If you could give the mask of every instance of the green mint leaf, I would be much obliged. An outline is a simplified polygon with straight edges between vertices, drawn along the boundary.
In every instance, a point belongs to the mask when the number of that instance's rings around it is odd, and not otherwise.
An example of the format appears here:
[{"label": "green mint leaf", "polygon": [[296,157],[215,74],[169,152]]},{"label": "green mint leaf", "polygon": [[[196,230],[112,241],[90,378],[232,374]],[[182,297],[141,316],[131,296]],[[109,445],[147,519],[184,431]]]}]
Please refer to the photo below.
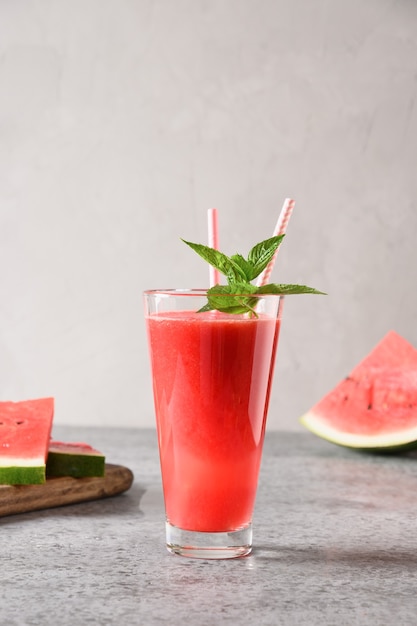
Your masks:
[{"label": "green mint leaf", "polygon": [[215,309],[208,303],[202,307],[197,311],[198,313],[211,311]]},{"label": "green mint leaf", "polygon": [[202,308],[205,310],[216,310],[227,313],[236,314],[252,313],[256,315],[253,307],[256,305],[257,299],[248,297],[246,294],[256,293],[257,289],[256,286],[246,283],[236,285],[216,285],[207,291],[208,304],[211,309]]},{"label": "green mint leaf", "polygon": [[279,235],[263,241],[255,245],[250,251],[248,257],[248,261],[252,267],[252,273],[250,277],[250,281],[258,276],[267,266],[272,259],[283,239],[285,235]]},{"label": "green mint leaf", "polygon": [[246,281],[246,276],[244,270],[235,262],[227,256],[219,251],[204,245],[190,242],[183,239],[182,241],[190,247],[206,261],[227,277],[229,283],[236,283],[240,281]]},{"label": "green mint leaf", "polygon": [[240,254],[235,254],[230,257],[232,261],[240,267],[243,272],[247,282],[250,282],[253,278],[253,267],[252,263],[247,260]]},{"label": "green mint leaf", "polygon": [[279,284],[273,283],[261,286],[252,285],[251,281],[262,273],[274,256],[285,235],[280,235],[263,241],[253,247],[250,251],[247,260],[240,253],[229,257],[219,251],[204,245],[182,240],[206,261],[226,276],[228,285],[216,285],[207,291],[207,303],[198,311],[200,312],[216,310],[231,314],[247,314],[256,316],[257,296],[271,294],[276,295],[315,294],[327,295],[323,292],[305,285],[291,284]]},{"label": "green mint leaf", "polygon": [[207,296],[214,295],[224,296],[226,297],[240,295],[244,296],[252,294],[257,293],[258,287],[247,282],[242,282],[238,283],[234,283],[233,285],[216,285],[210,288],[207,292]]},{"label": "green mint leaf", "polygon": [[295,284],[268,284],[263,286],[258,287],[257,293],[262,294],[288,295],[305,294],[310,294],[327,295],[326,293],[307,286]]}]

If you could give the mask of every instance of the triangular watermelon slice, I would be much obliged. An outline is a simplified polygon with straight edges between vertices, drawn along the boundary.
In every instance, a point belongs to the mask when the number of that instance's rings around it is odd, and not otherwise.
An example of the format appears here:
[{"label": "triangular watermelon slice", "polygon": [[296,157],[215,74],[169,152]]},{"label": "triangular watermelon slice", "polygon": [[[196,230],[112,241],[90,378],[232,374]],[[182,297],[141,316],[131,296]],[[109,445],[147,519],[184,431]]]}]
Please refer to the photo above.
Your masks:
[{"label": "triangular watermelon slice", "polygon": [[44,483],[46,479],[45,471],[48,448],[52,426],[54,411],[54,398],[43,398],[18,402],[0,402],[0,484],[37,484]]},{"label": "triangular watermelon slice", "polygon": [[353,369],[351,373],[304,415],[300,421],[308,429],[317,435],[336,444],[353,448],[373,450],[393,450],[417,448],[417,350],[408,342],[394,331],[390,331],[364,359]]}]

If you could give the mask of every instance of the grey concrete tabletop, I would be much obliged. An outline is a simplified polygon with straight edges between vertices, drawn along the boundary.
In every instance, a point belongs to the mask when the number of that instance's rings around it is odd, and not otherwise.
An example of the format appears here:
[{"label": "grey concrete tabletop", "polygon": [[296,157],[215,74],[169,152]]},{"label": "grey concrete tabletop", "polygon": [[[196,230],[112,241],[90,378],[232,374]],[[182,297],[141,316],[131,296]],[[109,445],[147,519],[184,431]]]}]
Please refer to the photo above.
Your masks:
[{"label": "grey concrete tabletop", "polygon": [[85,441],[105,452],[107,462],[125,465],[133,471],[136,479],[128,492],[111,498],[0,518],[0,624],[5,626],[130,625],[272,625],[415,625],[417,621],[417,453],[382,455],[361,453],[334,446],[309,433],[267,432],[254,520],[254,550],[247,558],[218,561],[199,560],[170,555],[164,545],[164,510],[155,430],[128,429],[55,427],[54,437],[71,441]]}]

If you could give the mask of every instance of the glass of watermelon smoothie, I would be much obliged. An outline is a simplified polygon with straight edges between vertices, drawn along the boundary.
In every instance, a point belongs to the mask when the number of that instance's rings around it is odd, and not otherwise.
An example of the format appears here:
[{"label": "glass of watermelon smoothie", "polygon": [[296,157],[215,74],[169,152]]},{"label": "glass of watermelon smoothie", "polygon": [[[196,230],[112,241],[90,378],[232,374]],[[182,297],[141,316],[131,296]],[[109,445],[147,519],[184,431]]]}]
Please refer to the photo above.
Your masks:
[{"label": "glass of watermelon smoothie", "polygon": [[200,558],[232,558],[248,554],[252,547],[252,522],[271,386],[284,297],[277,295],[255,296],[255,314],[233,314],[214,311],[198,312],[206,303],[206,290],[152,290],[144,293],[145,315],[152,375],[154,400],[166,517],[166,541],[169,552]]}]

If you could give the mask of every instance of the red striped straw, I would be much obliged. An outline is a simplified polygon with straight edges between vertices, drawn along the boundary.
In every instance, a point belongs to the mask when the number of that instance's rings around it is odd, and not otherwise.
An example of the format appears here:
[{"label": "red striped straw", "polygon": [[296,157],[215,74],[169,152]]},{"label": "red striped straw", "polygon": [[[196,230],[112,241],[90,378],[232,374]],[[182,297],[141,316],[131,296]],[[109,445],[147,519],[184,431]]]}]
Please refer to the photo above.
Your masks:
[{"label": "red striped straw", "polygon": [[[293,210],[295,205],[295,201],[290,198],[286,198],[277,221],[273,235],[273,236],[277,236],[285,234],[286,229]],[[262,286],[268,283],[278,252],[279,248],[278,248],[273,257],[266,268],[259,276],[256,285],[258,286]]]},{"label": "red striped straw", "polygon": [[[218,223],[218,217],[216,208],[209,208],[208,211],[208,246],[217,250],[218,250],[219,246]],[[212,287],[220,282],[220,273],[217,269],[210,265],[209,267],[210,287]]]}]

